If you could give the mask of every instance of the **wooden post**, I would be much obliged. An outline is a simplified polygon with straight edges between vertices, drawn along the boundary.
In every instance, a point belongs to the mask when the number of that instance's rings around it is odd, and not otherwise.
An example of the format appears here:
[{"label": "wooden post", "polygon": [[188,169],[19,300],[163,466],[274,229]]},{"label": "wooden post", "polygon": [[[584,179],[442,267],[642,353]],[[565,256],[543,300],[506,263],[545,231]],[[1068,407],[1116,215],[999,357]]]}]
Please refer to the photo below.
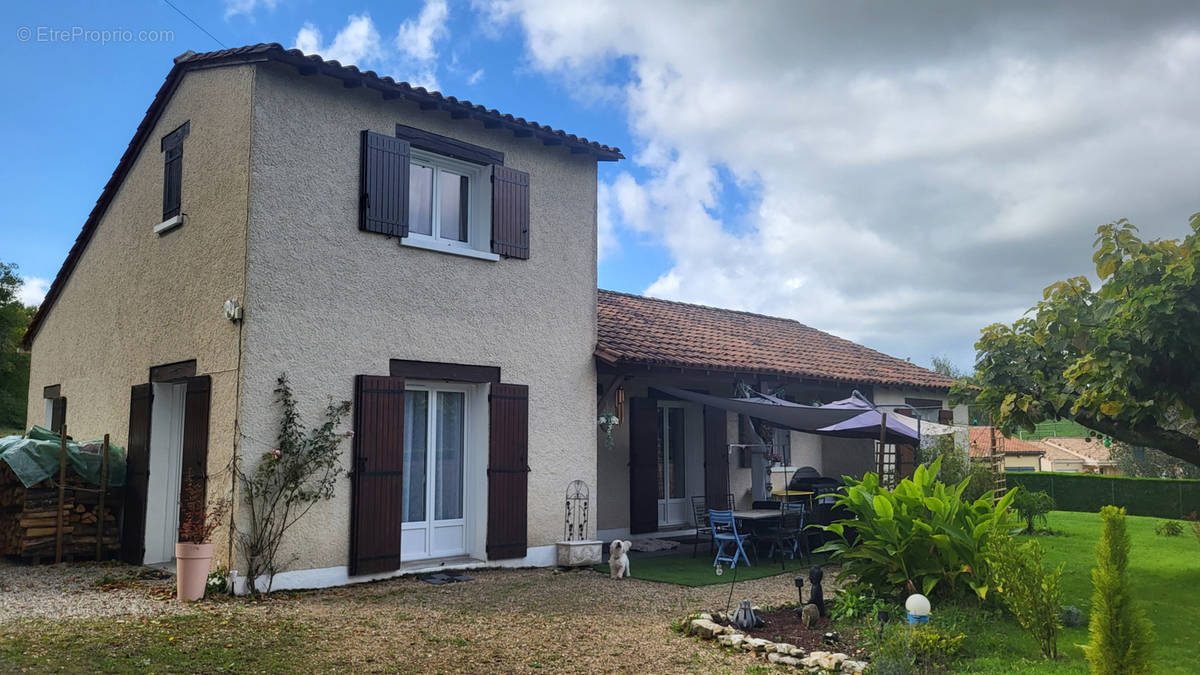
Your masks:
[{"label": "wooden post", "polygon": [[100,491],[98,500],[96,544],[96,561],[103,560],[103,548],[105,513],[105,499],[107,488],[107,478],[110,438],[109,434],[105,434],[103,439],[100,472]]},{"label": "wooden post", "polygon": [[884,483],[884,463],[886,435],[886,428],[887,412],[881,412],[880,435],[877,467],[881,487]]},{"label": "wooden post", "polygon": [[57,509],[56,519],[56,536],[55,563],[61,563],[63,556],[63,532],[64,524],[63,507],[65,499],[65,487],[67,456],[66,440],[67,434],[67,427],[64,422],[60,428],[60,448]]}]

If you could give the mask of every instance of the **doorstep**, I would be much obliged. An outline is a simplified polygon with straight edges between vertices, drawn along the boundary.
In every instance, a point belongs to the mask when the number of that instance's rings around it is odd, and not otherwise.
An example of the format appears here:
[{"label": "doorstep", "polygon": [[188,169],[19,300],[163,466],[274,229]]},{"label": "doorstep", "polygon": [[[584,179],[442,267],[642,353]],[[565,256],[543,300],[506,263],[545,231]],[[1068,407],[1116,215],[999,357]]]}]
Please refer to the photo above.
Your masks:
[{"label": "doorstep", "polygon": [[403,561],[398,571],[401,575],[417,574],[455,569],[467,569],[486,565],[486,561],[462,555],[448,557]]}]

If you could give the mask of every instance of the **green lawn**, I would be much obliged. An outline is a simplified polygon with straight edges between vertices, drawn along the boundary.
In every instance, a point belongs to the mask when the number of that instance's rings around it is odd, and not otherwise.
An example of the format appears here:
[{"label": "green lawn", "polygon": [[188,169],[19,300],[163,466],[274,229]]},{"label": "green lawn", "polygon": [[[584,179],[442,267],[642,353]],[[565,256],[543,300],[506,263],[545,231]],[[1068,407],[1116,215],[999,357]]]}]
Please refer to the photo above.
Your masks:
[{"label": "green lawn", "polygon": [[[1200,543],[1187,529],[1181,537],[1158,537],[1153,530],[1160,519],[1128,516],[1127,525],[1132,544],[1130,567],[1133,588],[1141,605],[1154,625],[1157,638],[1155,657],[1156,673],[1196,673],[1198,667],[1195,659],[1200,641]],[[1046,673],[1087,673],[1087,664],[1078,645],[1087,643],[1087,627],[1064,629],[1059,639],[1060,659],[1052,664],[1042,659],[1036,645],[1008,615],[990,615],[974,609],[950,608],[939,614],[935,605],[934,619],[940,626],[965,632],[968,637],[965,647],[970,658],[957,666],[960,672],[997,673],[1027,672]],[[1098,514],[1053,511],[1048,522],[1056,534],[1038,536],[1050,564],[1065,564],[1062,581],[1064,601],[1080,608],[1087,617],[1092,589],[1090,571],[1094,565],[1094,550],[1102,526]]]},{"label": "green lawn", "polygon": [[[631,560],[631,576],[637,579],[695,587],[724,583],[728,584],[733,577],[734,571],[724,564],[722,577],[716,574],[713,565],[713,554],[708,552],[702,547],[695,557],[691,557],[691,547],[687,545],[686,551],[670,555],[647,557],[636,557]],[[823,553],[801,561],[788,559],[782,568],[779,559],[761,559],[753,558],[750,567],[740,563],[736,571],[738,580],[752,580],[787,573],[794,575],[807,571],[812,564],[826,560]],[[606,563],[593,566],[596,570],[607,574],[610,568]]]}]

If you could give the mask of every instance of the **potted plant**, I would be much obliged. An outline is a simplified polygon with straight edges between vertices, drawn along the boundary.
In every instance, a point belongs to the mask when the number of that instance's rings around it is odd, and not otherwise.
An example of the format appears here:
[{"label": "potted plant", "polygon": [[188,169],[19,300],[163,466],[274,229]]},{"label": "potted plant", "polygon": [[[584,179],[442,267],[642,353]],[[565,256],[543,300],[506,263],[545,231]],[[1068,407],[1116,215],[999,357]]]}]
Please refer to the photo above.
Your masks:
[{"label": "potted plant", "polygon": [[213,553],[211,536],[223,522],[229,504],[227,500],[220,500],[211,511],[205,512],[204,482],[196,480],[185,480],[182,492],[181,519],[176,547],[177,589],[177,598],[182,601],[195,601],[203,598]]}]

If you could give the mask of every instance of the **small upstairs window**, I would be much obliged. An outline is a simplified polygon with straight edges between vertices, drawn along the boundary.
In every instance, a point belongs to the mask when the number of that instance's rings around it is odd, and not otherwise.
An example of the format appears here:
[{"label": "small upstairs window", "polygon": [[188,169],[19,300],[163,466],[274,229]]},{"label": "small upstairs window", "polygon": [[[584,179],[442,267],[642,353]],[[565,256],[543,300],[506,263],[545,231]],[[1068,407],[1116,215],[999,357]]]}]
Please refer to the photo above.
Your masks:
[{"label": "small upstairs window", "polygon": [[183,141],[190,132],[190,120],[162,138],[161,146],[164,157],[163,202],[163,218],[164,224],[179,216],[181,211],[182,173]]},{"label": "small upstairs window", "polygon": [[411,151],[408,206],[408,237],[444,245],[451,248],[457,245],[486,251],[489,245],[488,228],[484,216],[488,215],[490,197],[483,188],[487,183],[483,167],[415,149]]}]

